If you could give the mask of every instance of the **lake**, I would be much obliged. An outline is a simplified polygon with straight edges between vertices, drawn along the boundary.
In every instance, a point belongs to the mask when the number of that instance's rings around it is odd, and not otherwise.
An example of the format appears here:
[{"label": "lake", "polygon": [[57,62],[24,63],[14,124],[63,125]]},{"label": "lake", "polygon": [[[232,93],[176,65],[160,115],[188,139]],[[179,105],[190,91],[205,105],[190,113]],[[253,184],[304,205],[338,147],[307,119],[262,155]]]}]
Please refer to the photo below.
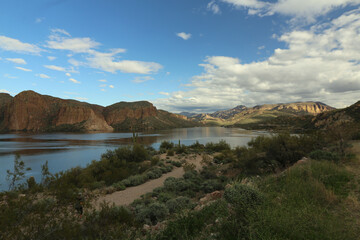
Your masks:
[{"label": "lake", "polygon": [[[93,160],[99,160],[102,154],[108,149],[112,150],[122,145],[127,145],[132,143],[132,133],[52,133],[48,134],[0,134],[0,191],[8,190],[8,184],[6,180],[6,170],[9,169],[12,171],[15,154],[20,154],[21,160],[25,162],[26,167],[30,167],[32,170],[26,173],[26,177],[33,176],[38,182],[41,177],[41,167],[47,160],[50,172],[54,173],[78,166],[84,167]],[[218,142],[223,139],[233,147],[240,146],[246,146],[249,141],[253,138],[268,133],[261,131],[249,131],[237,128],[209,127],[199,127],[195,128],[186,128],[156,131],[139,133],[138,142],[143,144],[152,146],[157,150],[162,142],[166,140],[176,143],[180,140],[182,144],[189,145],[197,141],[203,144],[210,142]]]}]

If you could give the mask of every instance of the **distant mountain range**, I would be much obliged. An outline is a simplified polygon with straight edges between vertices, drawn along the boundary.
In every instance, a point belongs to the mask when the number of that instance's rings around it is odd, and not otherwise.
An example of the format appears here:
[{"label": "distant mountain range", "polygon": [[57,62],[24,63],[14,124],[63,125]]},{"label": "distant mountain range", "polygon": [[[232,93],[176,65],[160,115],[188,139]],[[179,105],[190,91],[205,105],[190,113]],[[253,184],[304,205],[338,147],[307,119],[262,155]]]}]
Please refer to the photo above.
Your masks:
[{"label": "distant mountain range", "polygon": [[188,127],[199,126],[200,124],[189,120],[184,116],[157,109],[149,102],[144,101],[136,102],[120,102],[107,107],[71,100],[67,100],[39,94],[33,91],[24,91],[13,97],[5,93],[0,93],[0,132],[22,131],[43,132],[50,132],[54,131],[61,132],[92,131],[133,131],[174,128],[179,127]]},{"label": "distant mountain range", "polygon": [[234,108],[228,110],[218,111],[210,114],[206,113],[199,114],[189,113],[180,113],[195,121],[198,121],[207,124],[228,125],[251,124],[264,121],[282,116],[293,116],[316,115],[325,112],[335,110],[335,108],[329,106],[323,103],[319,102],[295,102],[297,103],[277,104],[270,104],[260,105],[253,107],[249,108],[245,106],[241,105]]}]

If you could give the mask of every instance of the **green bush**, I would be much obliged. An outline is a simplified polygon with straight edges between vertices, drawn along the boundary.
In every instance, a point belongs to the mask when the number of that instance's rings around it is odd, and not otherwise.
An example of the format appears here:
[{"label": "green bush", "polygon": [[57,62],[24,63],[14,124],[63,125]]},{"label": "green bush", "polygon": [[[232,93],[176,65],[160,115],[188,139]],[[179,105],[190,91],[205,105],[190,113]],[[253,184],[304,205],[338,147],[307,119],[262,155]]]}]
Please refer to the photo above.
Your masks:
[{"label": "green bush", "polygon": [[201,185],[201,189],[206,193],[210,193],[215,191],[218,190],[222,190],[223,188],[223,184],[217,180],[215,179],[208,179],[210,180],[205,180]]},{"label": "green bush", "polygon": [[162,176],[162,172],[160,168],[155,168],[146,173],[147,178],[150,179],[156,179]]},{"label": "green bush", "polygon": [[160,149],[166,149],[166,150],[174,148],[174,143],[166,141],[162,141],[164,142],[161,142],[160,147]]},{"label": "green bush", "polygon": [[341,159],[340,158],[338,154],[321,150],[315,150],[309,154],[309,157],[316,160],[325,160],[337,162]]},{"label": "green bush", "polygon": [[147,206],[139,206],[136,210],[136,217],[137,221],[141,222],[155,225],[156,223],[165,219],[165,218],[169,213],[169,211],[165,204],[156,202],[152,203]]},{"label": "green bush", "polygon": [[179,196],[179,197],[172,199],[168,200],[166,203],[167,208],[168,208],[170,213],[173,213],[178,212],[185,208],[187,208],[190,204],[190,198],[182,196]]},{"label": "green bush", "polygon": [[174,156],[175,154],[174,150],[170,149],[168,150],[167,151],[167,156]]},{"label": "green bush", "polygon": [[243,184],[237,183],[230,187],[226,189],[225,188],[224,197],[227,202],[237,207],[244,208],[250,208],[260,204],[263,202],[263,197],[260,193],[260,192],[249,186]]},{"label": "green bush", "polygon": [[224,140],[221,140],[217,143],[213,143],[211,142],[206,144],[205,146],[205,150],[208,152],[220,152],[226,150],[231,150],[231,148],[229,144]]},{"label": "green bush", "polygon": [[121,191],[126,189],[126,187],[122,182],[118,182],[116,184],[115,182],[112,186],[117,190],[115,191]]}]

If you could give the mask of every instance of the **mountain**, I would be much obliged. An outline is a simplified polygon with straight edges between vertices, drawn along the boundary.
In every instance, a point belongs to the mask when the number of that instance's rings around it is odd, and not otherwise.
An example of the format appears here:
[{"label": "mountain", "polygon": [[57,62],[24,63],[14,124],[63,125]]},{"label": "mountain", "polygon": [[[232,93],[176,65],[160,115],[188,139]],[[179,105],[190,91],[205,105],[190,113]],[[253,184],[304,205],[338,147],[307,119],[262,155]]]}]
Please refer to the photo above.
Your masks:
[{"label": "mountain", "polygon": [[189,120],[185,117],[159,110],[150,103],[145,101],[129,103],[127,102],[120,102],[107,107],[71,100],[67,100],[39,94],[33,91],[24,91],[13,97],[4,94],[0,94],[0,131],[30,131],[34,132],[69,131],[102,131],[125,130],[141,130],[160,129],[178,127],[188,127],[200,125]]},{"label": "mountain", "polygon": [[322,113],[318,115],[312,119],[310,125],[315,128],[326,129],[332,128],[338,126],[352,126],[355,128],[352,130],[356,131],[355,129],[356,127],[360,127],[360,101],[358,101],[358,102],[346,108]]},{"label": "mountain", "polygon": [[208,114],[198,114],[191,117],[191,119],[202,122],[207,124],[228,125],[251,125],[269,121],[269,120],[274,119],[279,117],[306,116],[308,115],[313,116],[323,112],[334,110],[335,108],[329,106],[323,103],[319,102],[298,102],[294,103],[287,103],[258,105],[251,108],[247,108],[246,106],[240,105],[232,109],[222,111],[218,111],[214,113]]}]

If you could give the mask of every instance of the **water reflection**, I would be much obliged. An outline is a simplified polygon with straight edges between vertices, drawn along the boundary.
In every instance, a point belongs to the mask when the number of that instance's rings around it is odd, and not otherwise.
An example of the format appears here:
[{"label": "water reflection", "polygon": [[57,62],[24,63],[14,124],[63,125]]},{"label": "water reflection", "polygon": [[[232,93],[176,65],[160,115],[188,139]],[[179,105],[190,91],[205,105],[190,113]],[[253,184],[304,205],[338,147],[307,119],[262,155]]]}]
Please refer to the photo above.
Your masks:
[{"label": "water reflection", "polygon": [[[77,166],[85,166],[93,160],[99,160],[102,154],[108,149],[114,149],[122,145],[127,145],[132,143],[132,133],[88,133],[84,134],[66,133],[36,134],[25,134],[0,134],[0,190],[7,189],[6,174],[6,170],[13,168],[14,154],[20,154],[27,167],[32,167],[32,171],[28,173],[28,176],[34,176],[38,182],[41,176],[41,165],[48,161],[49,169],[53,173],[65,170]],[[152,132],[139,133],[138,138],[139,143],[152,146],[158,149],[162,141],[166,140],[176,143],[180,140],[182,144],[191,145],[197,141],[203,144],[210,142],[217,142],[222,139],[229,143],[232,147],[245,145],[253,138],[260,135],[267,134],[266,132],[248,131],[242,129],[215,127],[205,127],[201,128],[187,128],[167,130]]]}]

